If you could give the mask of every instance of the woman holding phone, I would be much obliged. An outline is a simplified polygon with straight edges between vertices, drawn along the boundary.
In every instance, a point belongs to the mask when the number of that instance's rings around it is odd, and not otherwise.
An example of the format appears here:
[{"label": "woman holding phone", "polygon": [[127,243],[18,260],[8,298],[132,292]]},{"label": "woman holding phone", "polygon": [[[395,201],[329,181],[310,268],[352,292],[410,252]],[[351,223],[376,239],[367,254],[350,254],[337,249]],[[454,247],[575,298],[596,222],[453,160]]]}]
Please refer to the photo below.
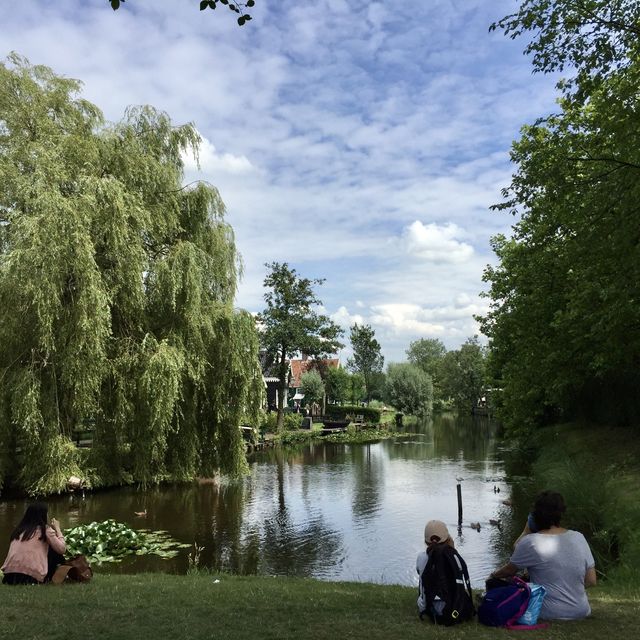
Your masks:
[{"label": "woman holding phone", "polygon": [[2,582],[9,585],[32,584],[37,584],[49,581],[57,566],[65,560],[62,555],[66,549],[65,541],[58,522],[54,517],[48,524],[48,506],[44,503],[36,503],[28,506],[22,519],[11,534],[8,554],[2,567],[4,574]]}]

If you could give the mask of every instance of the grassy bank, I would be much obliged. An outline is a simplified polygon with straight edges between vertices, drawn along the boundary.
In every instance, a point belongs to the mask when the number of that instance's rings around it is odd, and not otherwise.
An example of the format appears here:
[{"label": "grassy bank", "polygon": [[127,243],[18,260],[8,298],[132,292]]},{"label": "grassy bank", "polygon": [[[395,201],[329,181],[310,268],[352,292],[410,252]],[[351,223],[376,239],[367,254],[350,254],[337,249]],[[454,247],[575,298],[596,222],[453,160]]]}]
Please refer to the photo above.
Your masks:
[{"label": "grassy bank", "polygon": [[[92,584],[57,587],[0,587],[0,637],[29,639],[72,640],[89,637],[110,640],[131,640],[140,638],[239,639],[284,639],[288,638],[394,640],[431,639],[484,640],[512,637],[514,632],[483,627],[474,621],[448,630],[418,620],[415,606],[416,588],[352,583],[331,583],[305,579],[198,574],[187,576],[152,574],[130,576],[97,574]],[[525,632],[526,638],[557,640],[599,640],[612,634],[626,639],[638,636],[640,546],[637,533],[640,528],[640,444],[634,430],[610,430],[574,424],[539,430],[515,465],[527,476],[520,489],[532,495],[540,488],[553,487],[564,493],[570,506],[566,523],[587,533],[598,558],[598,566],[608,578],[588,593],[594,614],[588,620],[552,624],[548,630]]]},{"label": "grassy bank", "polygon": [[530,483],[526,485],[527,501],[540,490],[548,488],[560,491],[565,497],[568,506],[566,526],[582,531],[587,537],[594,552],[599,578],[606,579],[609,587],[618,590],[627,589],[637,593],[640,582],[640,431],[630,428],[608,428],[593,425],[572,423],[540,429],[526,444],[523,453],[515,463],[529,474]]},{"label": "grassy bank", "polygon": [[[197,640],[258,638],[263,639],[309,638],[323,640],[366,638],[370,640],[405,640],[431,638],[490,640],[499,637],[510,638],[514,632],[483,627],[474,621],[452,628],[438,628],[417,618],[415,607],[416,590],[408,587],[347,583],[327,583],[307,579],[200,575],[186,576],[144,574],[135,576],[97,575],[91,584],[38,587],[1,587],[0,612],[2,637],[23,639],[78,640],[88,637],[112,640],[134,640],[152,638]],[[527,639],[598,640],[613,631],[621,637],[636,637],[638,601],[624,595],[616,595],[597,589],[591,595],[593,618],[583,621],[552,624],[546,631],[527,632]]]}]

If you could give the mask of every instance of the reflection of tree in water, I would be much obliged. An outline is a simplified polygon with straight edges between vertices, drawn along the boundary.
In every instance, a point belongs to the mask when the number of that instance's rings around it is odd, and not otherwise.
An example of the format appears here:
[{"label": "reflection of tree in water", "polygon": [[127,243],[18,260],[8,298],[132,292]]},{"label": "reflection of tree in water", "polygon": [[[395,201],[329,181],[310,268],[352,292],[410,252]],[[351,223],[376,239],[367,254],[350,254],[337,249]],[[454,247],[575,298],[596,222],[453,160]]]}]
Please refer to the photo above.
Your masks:
[{"label": "reflection of tree in water", "polygon": [[441,458],[457,459],[461,458],[467,461],[483,461],[492,457],[495,451],[496,442],[497,424],[485,417],[475,416],[459,416],[455,414],[441,414],[432,419],[433,427],[434,456]]},{"label": "reflection of tree in water", "polygon": [[[277,480],[278,503],[277,512],[264,520],[260,553],[260,572],[269,574],[307,576],[321,574],[323,567],[331,567],[336,564],[341,545],[340,535],[326,526],[321,516],[310,514],[308,510],[302,523],[295,523],[292,511],[287,505],[287,498],[285,490],[285,463],[294,462],[293,456],[281,452],[275,456]],[[309,448],[298,454],[304,458],[294,460],[308,469],[310,464],[309,455],[317,461],[318,455],[326,461],[325,447]],[[303,496],[313,490],[307,481],[303,481]],[[308,508],[310,503],[306,501]]]},{"label": "reflection of tree in water", "polygon": [[341,549],[341,536],[327,527],[320,516],[297,527],[293,521],[287,508],[283,512],[279,512],[276,517],[266,519],[264,523],[260,568],[261,573],[302,576],[322,575],[324,567],[328,569],[336,565]]},{"label": "reflection of tree in water", "polygon": [[434,417],[408,424],[406,430],[420,434],[416,439],[404,439],[400,433],[396,440],[397,445],[389,447],[390,458],[412,460],[439,459],[462,460],[470,462],[485,461],[492,458],[496,449],[497,424],[485,417],[464,416],[460,417],[455,414],[439,414]]},{"label": "reflection of tree in water", "polygon": [[369,444],[362,446],[351,446],[349,453],[352,464],[354,484],[352,504],[352,512],[355,520],[372,517],[379,510],[381,489],[385,479],[383,456],[372,454],[372,449],[376,448],[381,449],[376,445]]}]

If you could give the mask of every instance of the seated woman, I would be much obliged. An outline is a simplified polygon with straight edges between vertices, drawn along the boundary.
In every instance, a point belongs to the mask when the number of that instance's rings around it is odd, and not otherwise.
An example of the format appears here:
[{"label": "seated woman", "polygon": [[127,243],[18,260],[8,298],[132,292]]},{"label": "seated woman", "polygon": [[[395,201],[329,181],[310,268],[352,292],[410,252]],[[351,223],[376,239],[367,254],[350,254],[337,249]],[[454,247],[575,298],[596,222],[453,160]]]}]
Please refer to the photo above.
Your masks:
[{"label": "seated woman", "polygon": [[29,505],[21,521],[11,534],[8,555],[2,567],[4,574],[3,583],[12,585],[23,584],[37,584],[50,580],[57,565],[64,561],[63,554],[67,548],[58,522],[55,518],[51,520],[51,525],[47,525],[48,507],[43,502]]},{"label": "seated woman", "polygon": [[[454,542],[450,535],[445,523],[438,520],[431,520],[425,525],[424,535],[426,550],[419,553],[416,560],[416,569],[419,577],[421,576],[428,562],[430,549],[440,544],[445,544],[455,549]],[[419,595],[417,601],[419,611],[423,611],[427,608],[425,603],[424,590],[422,580],[419,580]],[[441,614],[444,607],[444,602],[440,602],[435,605],[436,613]]]},{"label": "seated woman", "polygon": [[560,520],[566,508],[562,495],[556,492],[546,491],[538,495],[535,501],[532,515],[537,533],[528,533],[533,528],[529,524],[518,540],[509,563],[491,574],[491,578],[506,578],[514,575],[520,570],[527,568],[531,582],[545,586],[546,596],[543,603],[540,617],[544,619],[579,619],[590,615],[591,611],[585,589],[596,584],[595,562],[587,542],[581,533],[561,527]]}]

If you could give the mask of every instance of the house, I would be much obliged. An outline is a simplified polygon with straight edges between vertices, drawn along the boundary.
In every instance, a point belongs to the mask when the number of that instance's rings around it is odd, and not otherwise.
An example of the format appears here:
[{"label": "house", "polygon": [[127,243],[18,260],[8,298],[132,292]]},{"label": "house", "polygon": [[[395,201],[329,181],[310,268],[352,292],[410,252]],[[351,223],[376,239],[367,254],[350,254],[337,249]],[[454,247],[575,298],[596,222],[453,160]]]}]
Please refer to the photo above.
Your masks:
[{"label": "house", "polygon": [[317,369],[323,378],[326,371],[331,368],[340,368],[341,364],[339,358],[311,359],[304,355],[299,359],[293,359],[289,362],[291,374],[289,384],[289,394],[295,405],[299,406],[304,398],[304,394],[301,381],[303,374],[313,369]]},{"label": "house", "polygon": [[[260,350],[259,356],[265,389],[266,403],[267,410],[277,410],[279,393],[279,386],[278,365],[266,350]],[[288,390],[285,390],[284,403],[285,408],[288,404]],[[289,363],[287,375],[291,380],[291,367]]]}]

